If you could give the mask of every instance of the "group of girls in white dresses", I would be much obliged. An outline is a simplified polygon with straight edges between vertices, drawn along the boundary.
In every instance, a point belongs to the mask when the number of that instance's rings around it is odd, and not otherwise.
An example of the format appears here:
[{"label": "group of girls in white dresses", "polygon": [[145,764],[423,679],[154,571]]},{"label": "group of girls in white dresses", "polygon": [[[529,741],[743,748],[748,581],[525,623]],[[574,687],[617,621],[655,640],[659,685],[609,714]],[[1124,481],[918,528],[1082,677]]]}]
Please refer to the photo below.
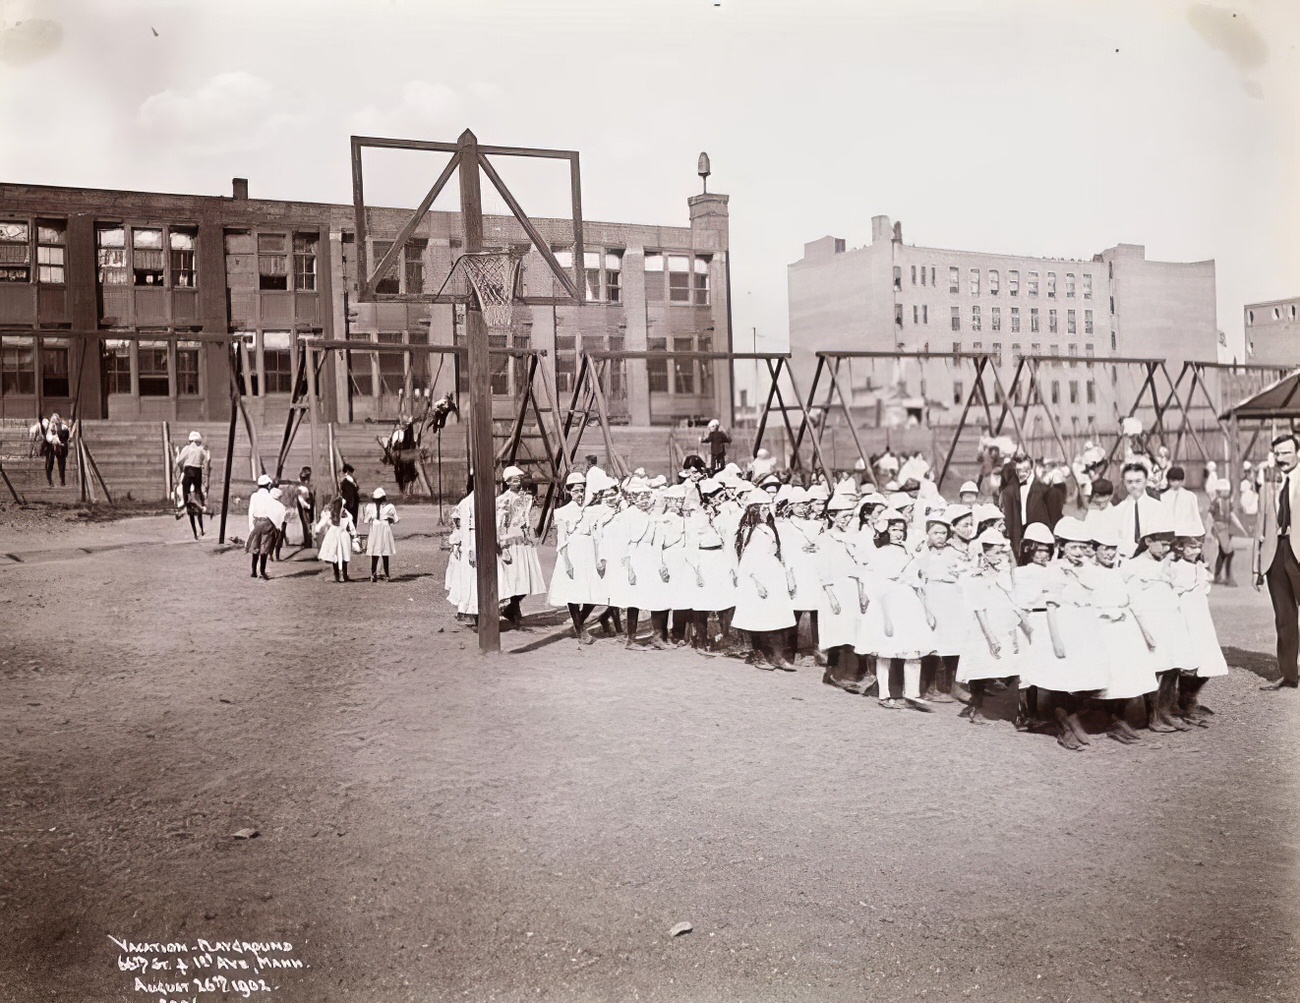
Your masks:
[{"label": "group of girls in white dresses", "polygon": [[[502,473],[503,489],[495,499],[497,550],[496,561],[499,598],[506,602],[501,614],[517,627],[522,624],[522,601],[528,597],[546,592],[546,584],[539,557],[536,537],[532,529],[531,514],[535,501],[534,496],[522,490],[524,471],[511,465]],[[474,509],[474,492],[470,491],[457,505],[452,514],[452,527],[447,543],[450,552],[444,580],[448,601],[456,607],[458,616],[476,625],[479,611]]]},{"label": "group of girls in white dresses", "polygon": [[[1138,555],[1121,562],[1111,521],[1064,518],[1054,527],[1030,524],[1019,556],[1012,554],[998,506],[946,505],[936,492],[878,494],[874,489],[753,485],[730,466],[712,478],[694,468],[682,472],[680,484],[657,486],[638,473],[619,483],[598,468],[568,478],[569,501],[555,511],[556,561],[547,596],[552,606],[567,607],[575,636],[583,645],[594,643],[592,613],[605,636],[622,634],[628,648],[665,648],[675,643],[741,656],[760,668],[792,671],[801,658],[799,627],[806,614],[812,657],[826,669],[825,681],[860,694],[876,684],[882,707],[933,710],[936,702],[964,701],[969,721],[986,725],[991,694],[1018,690],[1018,727],[1056,732],[1063,747],[1079,750],[1091,744],[1084,718],[1101,721],[1111,738],[1128,745],[1141,738],[1135,724],[1156,731],[1185,730],[1208,723],[1198,695],[1207,678],[1228,672],[1206,604],[1211,577],[1200,559],[1201,527],[1146,526]],[[545,591],[519,477],[507,470],[507,487],[498,500],[500,595],[511,602]],[[458,509],[447,576],[449,598],[462,613],[476,613],[471,495]],[[648,618],[649,637],[638,635]]]}]

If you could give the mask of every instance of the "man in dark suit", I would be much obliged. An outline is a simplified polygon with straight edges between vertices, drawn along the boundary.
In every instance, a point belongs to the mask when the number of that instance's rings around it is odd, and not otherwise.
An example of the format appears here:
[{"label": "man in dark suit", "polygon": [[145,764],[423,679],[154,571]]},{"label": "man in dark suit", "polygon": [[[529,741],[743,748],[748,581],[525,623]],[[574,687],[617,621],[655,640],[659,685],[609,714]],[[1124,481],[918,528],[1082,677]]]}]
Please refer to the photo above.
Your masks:
[{"label": "man in dark suit", "polygon": [[1273,440],[1272,449],[1279,477],[1277,481],[1265,483],[1259,497],[1259,514],[1252,550],[1252,570],[1254,587],[1258,592],[1266,581],[1274,610],[1280,679],[1261,688],[1271,690],[1296,689],[1300,684],[1297,660],[1300,655],[1300,564],[1296,561],[1300,550],[1300,473],[1298,469],[1300,442],[1294,433],[1286,433]]},{"label": "man in dark suit", "polygon": [[1066,498],[1065,483],[1046,484],[1037,476],[1033,460],[1022,452],[1018,452],[1003,468],[1000,502],[1014,554],[1021,564],[1021,544],[1025,527],[1034,522],[1041,522],[1051,530],[1061,518]]}]

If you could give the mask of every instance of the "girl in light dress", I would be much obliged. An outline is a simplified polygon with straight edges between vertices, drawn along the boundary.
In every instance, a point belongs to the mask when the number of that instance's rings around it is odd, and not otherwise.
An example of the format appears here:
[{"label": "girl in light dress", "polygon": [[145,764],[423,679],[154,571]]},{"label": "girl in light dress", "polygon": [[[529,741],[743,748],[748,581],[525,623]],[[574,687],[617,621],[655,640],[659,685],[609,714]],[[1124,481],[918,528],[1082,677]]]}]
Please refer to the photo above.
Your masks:
[{"label": "girl in light dress", "polygon": [[925,521],[925,542],[912,561],[921,582],[921,595],[930,619],[934,620],[934,654],[925,656],[922,663],[922,695],[931,702],[952,703],[950,694],[959,656],[969,642],[969,618],[963,610],[962,576],[969,568],[965,552],[951,543],[952,527],[947,510],[936,509],[927,515]]},{"label": "girl in light dress", "polygon": [[1179,669],[1193,669],[1200,662],[1188,633],[1171,571],[1174,535],[1173,526],[1165,509],[1161,507],[1144,520],[1142,541],[1136,554],[1121,565],[1121,573],[1129,589],[1131,606],[1152,642],[1152,653],[1158,684],[1156,692],[1147,696],[1148,729],[1158,732],[1185,731],[1191,727],[1173,714]]},{"label": "girl in light dress", "polygon": [[722,499],[722,486],[715,480],[707,479],[699,483],[703,506],[688,512],[685,519],[687,580],[691,608],[694,612],[693,646],[702,649],[707,647],[711,636],[708,625],[709,613],[717,614],[719,623],[719,636],[727,636],[730,632],[731,612],[736,605],[737,567],[734,545],[735,529],[720,525],[726,522],[719,514],[718,506]]},{"label": "girl in light dress", "polygon": [[603,534],[599,552],[605,567],[604,580],[609,593],[609,606],[626,608],[627,622],[625,646],[630,649],[637,646],[636,636],[641,610],[651,613],[652,630],[649,640],[650,647],[660,649],[668,647],[662,636],[666,631],[667,613],[672,604],[672,595],[668,583],[668,570],[663,562],[662,535],[657,518],[651,514],[653,495],[647,483],[641,477],[632,477],[624,487],[624,493],[632,503],[607,525]]},{"label": "girl in light dress", "polygon": [[554,511],[553,520],[557,533],[556,559],[547,601],[554,606],[567,606],[577,640],[584,645],[593,643],[594,639],[583,626],[595,605],[590,599],[596,574],[594,544],[586,509],[586,476],[575,471],[565,480],[570,501]]},{"label": "girl in light dress", "polygon": [[[1026,669],[1019,677],[1019,710],[1016,723],[1019,730],[1033,730],[1044,724],[1039,716],[1038,691],[1033,682],[1036,667],[1057,656],[1049,628],[1048,609],[1055,587],[1049,565],[1055,553],[1055,540],[1050,530],[1042,523],[1034,522],[1026,526],[1022,538],[1020,560],[1025,562],[1013,570],[1014,596],[1030,627],[1030,649],[1023,664]],[[990,513],[985,521],[993,524],[994,529],[1003,522],[1000,515],[995,521]]]},{"label": "girl in light dress", "polygon": [[1094,604],[1094,593],[1088,582],[1093,555],[1090,533],[1081,520],[1066,516],[1057,522],[1054,533],[1059,555],[1049,566],[1053,588],[1048,597],[1048,622],[1055,657],[1037,662],[1031,668],[1031,682],[1041,690],[1049,693],[1060,731],[1057,738],[1064,747],[1078,751],[1090,745],[1091,740],[1079,716],[1089,700],[1100,694],[1110,682],[1110,672],[1104,648],[1097,643],[1100,631],[1100,615]]},{"label": "girl in light dress", "polygon": [[1177,679],[1177,696],[1171,711],[1186,722],[1202,727],[1208,727],[1207,716],[1210,712],[1199,704],[1199,693],[1209,678],[1226,675],[1228,670],[1210,613],[1208,601],[1212,577],[1202,559],[1203,540],[1199,525],[1176,526],[1172,561],[1169,571],[1188,641],[1188,650],[1195,655],[1195,665],[1181,666]]},{"label": "girl in light dress", "polygon": [[395,555],[395,543],[392,527],[399,519],[395,506],[387,500],[384,489],[380,487],[375,489],[372,495],[372,501],[366,505],[362,515],[362,521],[370,526],[367,542],[366,551],[371,560],[370,582],[378,582],[378,564],[382,559],[384,581],[390,581],[390,557]]},{"label": "girl in light dress", "polygon": [[793,577],[783,559],[783,550],[771,510],[771,498],[761,489],[755,488],[745,497],[746,507],[734,539],[734,547],[737,557],[736,607],[732,622],[733,629],[751,635],[752,664],[764,669],[773,667],[794,672],[783,650],[785,633],[796,623],[791,598],[794,591]]},{"label": "girl in light dress", "polygon": [[695,585],[694,571],[687,563],[686,521],[684,512],[687,499],[687,488],[683,483],[664,488],[658,495],[664,511],[658,516],[663,562],[668,571],[671,607],[671,630],[665,624],[663,638],[680,647],[687,643],[689,630],[695,618],[691,600]]},{"label": "girl in light dress", "polygon": [[352,553],[356,530],[351,514],[344,505],[344,499],[340,496],[335,498],[328,509],[324,511],[313,530],[314,534],[324,534],[317,555],[318,559],[332,565],[335,582],[349,582],[348,566]]},{"label": "girl in light dress", "polygon": [[448,601],[456,607],[458,619],[463,619],[471,626],[476,627],[479,613],[475,526],[474,517],[474,494],[471,490],[454,508],[452,518],[453,529],[447,540],[450,551],[445,581],[448,591]]},{"label": "girl in light dress", "polygon": [[611,526],[622,512],[622,495],[617,482],[597,466],[587,472],[587,503],[582,527],[591,535],[596,576],[590,581],[590,591],[586,598],[590,604],[606,606],[597,620],[605,637],[617,637],[623,633],[623,624],[619,606],[611,603],[610,555],[612,548],[612,537],[607,538]]},{"label": "girl in light dress", "polygon": [[[919,592],[921,583],[906,545],[907,517],[896,509],[885,509],[878,521],[877,549],[872,552],[864,569],[862,596],[866,603],[854,648],[855,652],[874,656],[877,660],[881,705],[889,709],[911,706],[920,710],[931,710],[929,701],[922,698],[920,690],[921,658],[935,652],[934,629],[937,621],[927,610]],[[883,670],[882,660],[901,660],[903,681],[902,702],[893,697]]]},{"label": "girl in light dress", "polygon": [[829,524],[818,540],[818,568],[821,593],[818,606],[819,646],[825,653],[826,669],[823,681],[860,694],[875,681],[874,661],[868,666],[856,667],[849,664],[858,634],[860,620],[863,615],[861,586],[864,562],[859,555],[860,539],[856,530],[856,503],[852,496],[838,493],[828,501],[826,514]]},{"label": "girl in light dress", "polygon": [[825,523],[809,519],[809,504],[806,491],[800,486],[787,486],[781,490],[788,492],[785,518],[778,517],[776,521],[778,533],[781,537],[784,559],[794,579],[794,593],[791,599],[796,621],[784,645],[793,657],[798,655],[799,622],[804,613],[808,614],[811,641],[816,657],[820,661],[819,628],[819,610],[823,596],[820,578],[819,544]]},{"label": "girl in light dress", "polygon": [[505,488],[496,500],[497,535],[499,555],[497,560],[499,597],[509,599],[504,612],[504,617],[518,628],[522,626],[521,603],[525,597],[546,593],[547,586],[541,567],[530,519],[534,498],[522,490],[524,472],[516,466],[509,466],[502,474]]},{"label": "girl in light dress", "polygon": [[988,684],[992,680],[1010,681],[1024,673],[1029,662],[1033,630],[1015,597],[1010,542],[996,529],[988,528],[972,542],[978,553],[974,568],[960,583],[964,600],[963,608],[970,612],[968,639],[957,667],[957,681],[967,684],[970,694],[967,716],[972,724],[983,725],[990,723],[982,711]]},{"label": "girl in light dress", "polygon": [[1110,737],[1124,744],[1139,742],[1140,736],[1127,721],[1129,705],[1137,698],[1157,691],[1156,660],[1153,656],[1154,645],[1131,605],[1129,591],[1118,566],[1118,534],[1111,520],[1090,519],[1085,522],[1095,549],[1094,563],[1083,569],[1085,582],[1092,588],[1092,603],[1098,615],[1097,643],[1110,672],[1107,686],[1099,695],[1108,717]]}]

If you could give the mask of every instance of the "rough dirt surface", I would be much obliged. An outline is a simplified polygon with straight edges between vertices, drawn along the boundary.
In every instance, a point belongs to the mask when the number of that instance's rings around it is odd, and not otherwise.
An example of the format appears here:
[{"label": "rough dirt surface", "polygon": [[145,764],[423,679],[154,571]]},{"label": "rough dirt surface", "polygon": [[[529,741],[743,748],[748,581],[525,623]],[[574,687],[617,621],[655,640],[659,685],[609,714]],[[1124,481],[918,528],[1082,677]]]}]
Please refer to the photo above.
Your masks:
[{"label": "rough dirt surface", "polygon": [[272,582],[250,580],[243,552],[189,541],[188,528],[165,516],[106,524],[0,521],[0,1000],[153,1001],[118,970],[111,935],[136,940],[289,940],[310,969],[276,975],[277,1001],[602,1000],[1298,1000],[1297,763],[1300,692],[1260,693],[1274,673],[1269,601],[1249,588],[1217,589],[1211,603],[1233,672],[1206,689],[1213,727],[1122,746],[1098,736],[1082,754],[1000,724],[977,730],[946,706],[933,715],[891,711],[824,685],[811,665],[790,676],[683,651],[626,653],[617,642],[539,644],[561,628],[534,598],[531,631],[503,634],[504,647],[533,649],[485,660],[442,596],[444,556],[433,510],[403,509],[393,583],[334,585],[327,567],[305,557],[271,565]]}]

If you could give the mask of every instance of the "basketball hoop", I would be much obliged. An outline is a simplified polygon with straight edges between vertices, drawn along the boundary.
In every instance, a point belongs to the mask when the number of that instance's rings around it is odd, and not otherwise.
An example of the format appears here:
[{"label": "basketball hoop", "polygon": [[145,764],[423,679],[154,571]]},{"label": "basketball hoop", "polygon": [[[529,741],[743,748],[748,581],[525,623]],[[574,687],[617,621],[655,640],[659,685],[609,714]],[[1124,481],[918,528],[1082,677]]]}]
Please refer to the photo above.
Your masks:
[{"label": "basketball hoop", "polygon": [[472,286],[485,322],[489,328],[500,329],[509,327],[513,316],[514,296],[518,271],[522,255],[514,250],[488,251],[466,253],[459,259]]}]

